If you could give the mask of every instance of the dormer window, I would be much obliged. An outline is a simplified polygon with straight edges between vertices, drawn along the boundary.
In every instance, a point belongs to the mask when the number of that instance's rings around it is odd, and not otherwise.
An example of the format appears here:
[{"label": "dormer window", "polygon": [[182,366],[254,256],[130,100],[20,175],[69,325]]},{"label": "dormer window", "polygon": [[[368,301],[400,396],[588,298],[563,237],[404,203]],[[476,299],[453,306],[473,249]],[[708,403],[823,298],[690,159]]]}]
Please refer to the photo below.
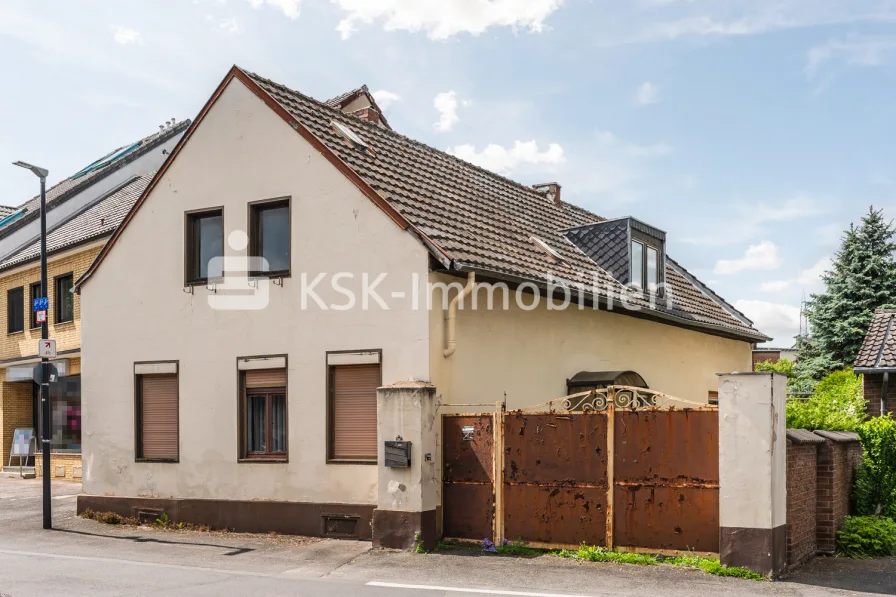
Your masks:
[{"label": "dormer window", "polygon": [[564,231],[565,236],[601,268],[622,284],[644,292],[661,293],[664,281],[665,263],[665,232],[636,219],[630,217],[603,221],[574,228]]}]

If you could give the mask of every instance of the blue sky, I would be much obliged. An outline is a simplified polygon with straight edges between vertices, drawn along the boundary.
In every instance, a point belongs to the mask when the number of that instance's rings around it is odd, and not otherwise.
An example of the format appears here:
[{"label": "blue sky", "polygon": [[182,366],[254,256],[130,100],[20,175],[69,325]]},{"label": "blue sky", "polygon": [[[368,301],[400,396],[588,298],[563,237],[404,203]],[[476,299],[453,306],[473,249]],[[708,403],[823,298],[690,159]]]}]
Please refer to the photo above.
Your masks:
[{"label": "blue sky", "polygon": [[[391,125],[400,132],[527,183],[560,181],[564,198],[608,217],[631,215],[668,231],[668,253],[752,318],[777,344],[789,345],[797,329],[800,297],[819,289],[818,275],[836,248],[841,231],[874,204],[891,217],[896,213],[894,76],[896,57],[896,0],[145,0],[90,1],[4,0],[0,4],[0,51],[4,84],[0,88],[0,165],[20,158],[48,167],[52,184],[114,148],[151,133],[166,119],[193,118],[231,65],[235,63],[323,100],[366,83],[382,100]],[[17,205],[34,195],[35,179],[22,170],[0,166],[0,203]]]}]

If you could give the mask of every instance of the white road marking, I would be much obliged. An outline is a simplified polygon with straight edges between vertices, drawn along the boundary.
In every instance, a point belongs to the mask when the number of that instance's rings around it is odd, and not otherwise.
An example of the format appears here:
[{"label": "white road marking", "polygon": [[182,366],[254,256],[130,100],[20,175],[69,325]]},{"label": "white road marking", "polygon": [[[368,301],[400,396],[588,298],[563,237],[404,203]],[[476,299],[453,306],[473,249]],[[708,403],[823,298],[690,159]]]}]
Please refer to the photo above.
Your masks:
[{"label": "white road marking", "polygon": [[521,597],[589,597],[584,595],[578,595],[519,591],[471,588],[423,585],[371,581],[365,584],[368,586],[391,588],[396,588],[411,589],[480,594],[503,595]]}]

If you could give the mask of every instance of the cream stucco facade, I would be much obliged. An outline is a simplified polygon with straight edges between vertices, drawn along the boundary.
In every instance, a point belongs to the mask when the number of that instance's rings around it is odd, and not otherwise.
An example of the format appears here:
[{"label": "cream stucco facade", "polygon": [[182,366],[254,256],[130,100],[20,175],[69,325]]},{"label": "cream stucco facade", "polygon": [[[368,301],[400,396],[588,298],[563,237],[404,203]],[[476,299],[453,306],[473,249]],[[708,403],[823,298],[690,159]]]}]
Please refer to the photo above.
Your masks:
[{"label": "cream stucco facade", "polygon": [[[396,223],[240,81],[232,80],[213,104],[81,291],[84,416],[84,491],[92,495],[230,500],[254,500],[377,505],[378,466],[326,463],[326,352],[381,349],[383,385],[411,379],[432,381],[443,403],[494,403],[507,397],[509,409],[532,405],[565,395],[565,380],[579,371],[631,369],[641,374],[652,388],[701,403],[717,386],[716,373],[750,370],[750,344],[615,313],[585,309],[523,311],[512,301],[509,310],[460,310],[457,322],[457,352],[444,358],[445,322],[439,295],[427,311],[425,291],[429,282],[464,282],[430,272],[430,257],[423,243]],[[185,212],[222,206],[225,238],[232,232],[247,230],[248,202],[290,196],[292,277],[268,286],[269,304],[261,310],[216,310],[208,304],[221,296],[207,286],[184,288]],[[238,462],[238,357],[286,354],[288,361],[288,463]],[[135,462],[134,362],[175,361],[179,363],[179,463]],[[326,305],[346,305],[346,296],[330,287],[329,278],[342,271],[354,275],[341,286],[360,291],[362,275],[389,274],[375,287],[378,294],[389,299],[387,309],[374,302],[349,309],[321,309],[301,291],[302,283],[327,275],[316,291]],[[225,256],[242,256],[245,250],[226,246]]]}]

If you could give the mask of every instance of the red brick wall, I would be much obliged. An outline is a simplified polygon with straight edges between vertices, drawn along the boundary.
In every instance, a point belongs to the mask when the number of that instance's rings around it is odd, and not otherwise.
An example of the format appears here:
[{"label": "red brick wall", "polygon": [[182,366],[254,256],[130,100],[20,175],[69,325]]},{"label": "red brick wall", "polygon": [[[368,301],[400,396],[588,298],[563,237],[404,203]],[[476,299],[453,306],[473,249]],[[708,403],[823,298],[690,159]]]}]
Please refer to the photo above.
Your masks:
[{"label": "red brick wall", "polygon": [[774,363],[778,362],[780,359],[780,352],[763,351],[761,352],[757,351],[753,351],[752,356],[752,367],[754,372],[756,369],[756,364],[767,361]]},{"label": "red brick wall", "polygon": [[[863,379],[864,397],[867,402],[866,407],[869,416],[875,417],[880,415],[880,406],[883,374],[864,374]],[[886,407],[888,412],[896,412],[896,374],[891,374],[887,391],[887,402]]]},{"label": "red brick wall", "polygon": [[787,445],[787,556],[788,568],[797,566],[816,553],[816,534],[817,478],[816,465],[818,444],[797,444],[788,440]]},{"label": "red brick wall", "polygon": [[850,499],[852,491],[854,471],[862,459],[862,446],[857,442],[837,442],[827,439],[818,448],[817,481],[817,514],[816,519],[818,551],[824,553],[834,553],[836,549],[836,532],[842,528],[844,519],[849,512]]}]

